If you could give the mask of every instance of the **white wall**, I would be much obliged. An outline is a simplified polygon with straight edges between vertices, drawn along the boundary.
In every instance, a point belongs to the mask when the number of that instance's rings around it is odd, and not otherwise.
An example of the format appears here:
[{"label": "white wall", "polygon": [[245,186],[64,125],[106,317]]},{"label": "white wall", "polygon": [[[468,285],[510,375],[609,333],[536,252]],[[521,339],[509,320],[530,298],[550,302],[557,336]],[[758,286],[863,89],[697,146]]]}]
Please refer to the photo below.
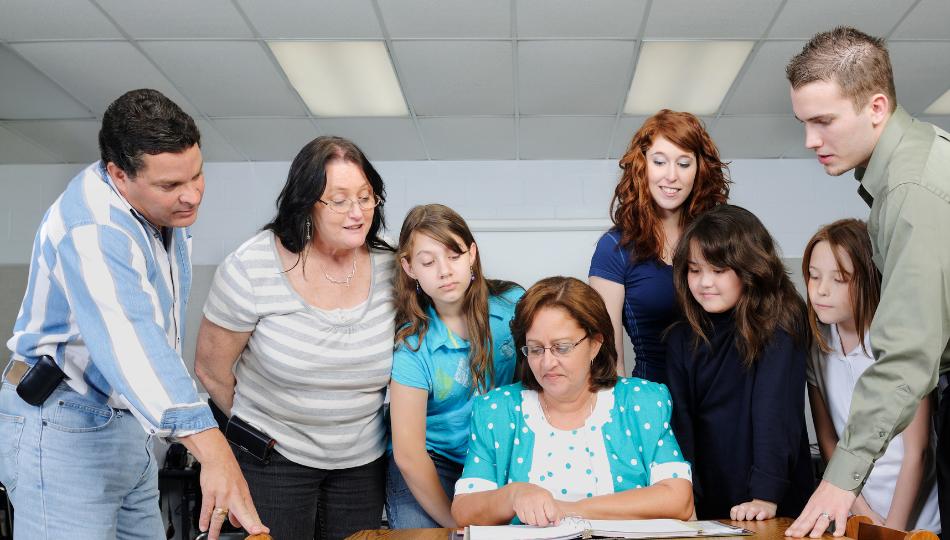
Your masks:
[{"label": "white wall", "polygon": [[[609,227],[608,205],[620,172],[615,161],[574,161],[378,162],[377,166],[386,183],[388,195],[386,210],[391,238],[395,238],[405,213],[415,204],[439,201],[458,210],[473,227],[488,276],[517,281],[527,287],[542,277],[559,274],[585,279],[593,246],[600,234]],[[732,201],[755,212],[775,236],[787,259],[799,258],[807,240],[818,226],[844,216],[866,217],[867,209],[854,191],[858,185],[850,174],[836,179],[826,176],[814,160],[737,160],[732,163]],[[191,365],[196,329],[213,270],[223,258],[271,218],[275,209],[274,202],[289,169],[289,162],[256,163],[206,163],[207,192],[194,231],[195,278],[187,323],[185,359]],[[0,165],[0,267],[0,340],[8,338],[22,297],[34,233],[44,211],[82,165],[50,165],[22,166]]]},{"label": "white wall", "polygon": [[[376,164],[386,183],[388,198],[386,213],[392,238],[396,236],[404,214],[415,204],[439,201],[460,211],[476,232],[489,274],[531,282],[543,276],[558,273],[585,277],[593,240],[609,226],[608,205],[620,172],[615,161],[586,161],[380,162]],[[814,160],[736,160],[730,165],[734,182],[731,201],[748,208],[760,217],[779,242],[786,257],[799,257],[810,235],[820,225],[845,216],[866,217],[867,208],[855,192],[858,184],[851,175],[829,178]],[[208,191],[195,227],[195,264],[215,264],[273,216],[275,199],[286,177],[289,163],[207,164]]]},{"label": "white wall", "polygon": [[[396,235],[404,214],[415,204],[438,201],[459,210],[476,232],[490,274],[532,282],[539,277],[556,273],[585,276],[591,247],[597,231],[609,227],[608,206],[619,172],[615,161],[576,161],[382,162],[375,163],[386,182],[388,197],[386,208],[391,237]],[[730,165],[734,182],[731,201],[748,208],[760,217],[782,246],[786,257],[798,257],[811,233],[821,224],[846,216],[866,217],[867,209],[855,192],[857,184],[851,175],[834,178],[826,176],[814,160],[736,160]],[[273,216],[275,199],[283,183],[290,164],[286,162],[258,163],[210,163],[206,165],[207,193],[195,228],[195,265],[215,264]],[[34,231],[45,210],[81,165],[48,165],[22,166],[0,165],[0,264],[28,264]]]}]

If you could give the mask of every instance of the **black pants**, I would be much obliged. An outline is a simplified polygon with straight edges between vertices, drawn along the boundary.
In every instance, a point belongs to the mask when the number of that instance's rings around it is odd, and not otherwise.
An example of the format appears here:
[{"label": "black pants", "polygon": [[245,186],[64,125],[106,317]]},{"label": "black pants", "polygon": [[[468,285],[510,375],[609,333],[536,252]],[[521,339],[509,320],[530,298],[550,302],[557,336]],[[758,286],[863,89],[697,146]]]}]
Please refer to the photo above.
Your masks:
[{"label": "black pants", "polygon": [[270,528],[270,535],[277,540],[341,540],[360,530],[380,529],[385,489],[386,461],[385,455],[366,465],[345,469],[331,470],[317,469],[297,464],[274,451],[270,463],[265,465],[242,451],[236,451],[238,462],[248,483],[253,502],[263,523]]},{"label": "black pants", "polygon": [[[950,385],[948,385],[940,396],[936,426],[937,438],[936,459],[938,486],[938,502],[941,520],[941,529],[947,531],[950,526]],[[950,538],[949,534],[945,532],[940,537],[944,538]]]}]

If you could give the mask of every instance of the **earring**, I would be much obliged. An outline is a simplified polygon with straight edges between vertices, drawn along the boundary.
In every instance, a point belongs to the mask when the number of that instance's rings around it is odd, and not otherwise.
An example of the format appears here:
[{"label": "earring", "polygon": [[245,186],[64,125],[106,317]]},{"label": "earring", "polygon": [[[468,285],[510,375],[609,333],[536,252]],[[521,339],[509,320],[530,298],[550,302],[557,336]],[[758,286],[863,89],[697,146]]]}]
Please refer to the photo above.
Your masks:
[{"label": "earring", "polygon": [[312,222],[311,217],[308,216],[305,223],[305,239],[308,244],[312,238]]},{"label": "earring", "polygon": [[471,277],[470,281],[473,282],[475,281],[475,277],[473,269],[470,268],[471,276]]},{"label": "earring", "polygon": [[418,281],[416,281],[416,288],[417,294],[421,294],[421,289],[420,285]]}]

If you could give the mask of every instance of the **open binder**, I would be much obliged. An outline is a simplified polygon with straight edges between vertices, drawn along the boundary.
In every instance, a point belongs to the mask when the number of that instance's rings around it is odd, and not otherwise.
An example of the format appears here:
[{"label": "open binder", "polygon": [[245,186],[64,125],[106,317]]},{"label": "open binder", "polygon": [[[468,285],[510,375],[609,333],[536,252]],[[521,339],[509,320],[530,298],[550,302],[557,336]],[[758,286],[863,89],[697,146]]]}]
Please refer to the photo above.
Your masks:
[{"label": "open binder", "polygon": [[619,538],[652,539],[733,536],[751,535],[752,531],[714,521],[685,521],[670,519],[632,520],[587,520],[573,517],[563,519],[558,525],[546,527],[519,525],[491,526],[470,526],[465,529],[464,540],[564,540],[598,538]]}]

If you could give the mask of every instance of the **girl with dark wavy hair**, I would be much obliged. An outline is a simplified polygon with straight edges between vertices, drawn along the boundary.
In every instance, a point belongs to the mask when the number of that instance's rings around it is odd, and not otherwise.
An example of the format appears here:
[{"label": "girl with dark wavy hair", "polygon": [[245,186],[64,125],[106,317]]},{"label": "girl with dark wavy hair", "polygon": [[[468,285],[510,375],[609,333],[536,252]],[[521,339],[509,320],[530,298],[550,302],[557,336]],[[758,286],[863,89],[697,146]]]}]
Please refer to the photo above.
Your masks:
[{"label": "girl with dark wavy hair", "polygon": [[702,214],[686,229],[674,254],[674,282],[677,299],[686,319],[672,327],[667,340],[668,385],[674,402],[673,427],[687,460],[693,464],[695,511],[701,520],[727,515],[736,520],[760,520],[782,515],[798,515],[814,487],[804,415],[805,365],[809,339],[805,305],[789,278],[769,233],[755,215],[740,207],[723,204]]},{"label": "girl with dark wavy hair", "polygon": [[485,279],[476,243],[468,225],[458,213],[440,203],[416,206],[406,216],[400,234],[398,255],[402,268],[396,279],[397,330],[391,388],[392,454],[388,465],[387,514],[391,528],[456,527],[450,511],[455,483],[459,479],[468,449],[471,410],[474,397],[512,382],[516,360],[510,323],[524,290],[512,282]]},{"label": "girl with dark wavy hair", "polygon": [[636,361],[632,376],[658,382],[665,382],[665,346],[660,335],[678,316],[672,282],[672,256],[683,229],[700,213],[727,200],[730,183],[726,164],[720,160],[718,150],[698,118],[692,114],[663,109],[647,120],[634,136],[619,163],[623,172],[611,203],[613,227],[599,239],[592,258],[589,273],[589,283],[603,296],[612,320],[618,354],[618,373],[622,373],[624,362],[621,326],[625,327],[633,345]]}]

